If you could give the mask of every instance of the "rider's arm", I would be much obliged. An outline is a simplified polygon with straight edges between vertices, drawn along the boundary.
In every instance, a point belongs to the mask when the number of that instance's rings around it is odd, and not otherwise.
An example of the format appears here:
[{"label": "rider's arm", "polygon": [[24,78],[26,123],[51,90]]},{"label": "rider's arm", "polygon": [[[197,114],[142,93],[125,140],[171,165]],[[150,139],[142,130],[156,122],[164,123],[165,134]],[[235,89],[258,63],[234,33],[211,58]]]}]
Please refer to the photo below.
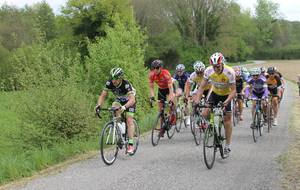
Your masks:
[{"label": "rider's arm", "polygon": [[187,98],[188,98],[190,94],[191,84],[189,80],[190,79],[188,79],[185,84],[185,89],[184,90],[186,99]]},{"label": "rider's arm", "polygon": [[236,84],[232,84],[230,85],[231,91],[227,98],[224,102],[224,105],[227,105],[236,95]]},{"label": "rider's arm", "polygon": [[202,97],[204,90],[205,86],[208,84],[208,80],[204,79],[203,79],[200,85],[200,86],[197,91],[196,98],[196,102],[200,100],[200,97]]},{"label": "rider's arm", "polygon": [[103,90],[100,95],[97,102],[97,105],[101,106],[103,103],[108,93],[106,90]]},{"label": "rider's arm", "polygon": [[134,105],[135,103],[135,97],[134,93],[129,93],[128,98],[129,98],[126,104],[123,105],[127,108]]},{"label": "rider's arm", "polygon": [[151,73],[149,76],[149,85],[150,93],[150,97],[154,97],[154,82],[151,77]]}]

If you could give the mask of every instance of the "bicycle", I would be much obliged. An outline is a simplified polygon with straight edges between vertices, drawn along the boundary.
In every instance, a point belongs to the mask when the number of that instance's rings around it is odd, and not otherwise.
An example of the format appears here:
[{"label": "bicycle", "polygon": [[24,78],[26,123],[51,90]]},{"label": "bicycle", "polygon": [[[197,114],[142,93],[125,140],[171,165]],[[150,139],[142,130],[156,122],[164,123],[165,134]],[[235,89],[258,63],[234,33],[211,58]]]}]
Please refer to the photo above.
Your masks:
[{"label": "bicycle", "polygon": [[273,121],[273,107],[272,100],[274,96],[275,98],[275,95],[269,94],[269,97],[267,105],[267,121],[268,131],[269,133],[272,127]]},{"label": "bicycle", "polygon": [[[106,111],[111,112],[111,121],[107,122],[102,130],[100,137],[100,145],[101,157],[105,164],[109,165],[113,164],[117,157],[120,148],[121,150],[125,145],[125,154],[127,154],[128,142],[129,138],[128,137],[126,120],[125,116],[125,112],[120,115],[122,116],[117,118],[116,113],[120,108],[113,107],[111,108],[102,108],[98,111],[96,112],[97,116],[101,119],[102,118],[100,115],[100,111]],[[134,134],[133,141],[134,151],[132,155],[131,156],[135,154],[137,150],[139,144],[140,134],[140,129],[135,119],[133,119],[134,127]],[[122,131],[121,126],[125,127],[124,132],[122,135]]]},{"label": "bicycle", "polygon": [[178,104],[177,104],[176,108],[177,116],[176,114],[177,118],[176,116],[177,121],[181,122],[180,123],[178,126],[177,124],[175,128],[177,132],[180,132],[182,124],[182,122],[187,129],[187,122],[186,118],[187,116],[186,111],[188,107],[188,104],[185,102],[182,103],[182,98],[179,98]]},{"label": "bicycle", "polygon": [[224,107],[222,102],[220,102],[215,106],[201,106],[199,107],[211,108],[212,111],[210,113],[210,118],[209,123],[207,120],[208,127],[205,131],[204,135],[203,144],[203,148],[204,160],[207,168],[210,169],[213,167],[215,160],[215,156],[218,148],[222,159],[225,159],[224,151],[223,149],[225,141],[226,138],[224,137],[225,131],[223,120],[223,114],[224,116],[223,109]]},{"label": "bicycle", "polygon": [[235,97],[232,102],[233,102],[232,111],[232,115],[233,125],[234,127],[238,124],[240,115],[239,108],[238,104],[237,97]]},{"label": "bicycle", "polygon": [[253,119],[252,134],[254,142],[257,142],[257,138],[260,136],[262,136],[263,126],[262,122],[262,118],[263,112],[261,104],[262,103],[262,99],[253,99],[256,103],[255,111]]},{"label": "bicycle", "polygon": [[[171,139],[174,135],[176,128],[176,126],[172,125],[172,115],[176,120],[177,116],[176,109],[173,109],[171,114],[164,113],[167,105],[170,108],[173,104],[173,102],[169,102],[161,100],[157,100],[156,102],[158,102],[162,104],[162,108],[159,112],[155,123],[152,128],[151,137],[151,141],[153,146],[157,146],[159,141],[163,134],[165,130],[167,133],[168,138]],[[154,101],[150,102],[151,107],[153,107],[152,103]]]},{"label": "bicycle", "polygon": [[200,145],[202,138],[204,132],[208,125],[205,119],[202,115],[201,105],[204,105],[202,104],[193,104],[192,107],[192,113],[190,117],[191,119],[190,118],[191,125],[191,129],[196,145]]}]

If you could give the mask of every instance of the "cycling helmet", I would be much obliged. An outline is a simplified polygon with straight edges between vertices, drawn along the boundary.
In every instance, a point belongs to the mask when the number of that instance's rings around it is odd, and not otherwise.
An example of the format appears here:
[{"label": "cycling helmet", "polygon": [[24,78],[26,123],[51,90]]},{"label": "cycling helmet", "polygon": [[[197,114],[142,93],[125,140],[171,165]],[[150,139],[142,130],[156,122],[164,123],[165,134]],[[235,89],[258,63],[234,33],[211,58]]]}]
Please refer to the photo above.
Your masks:
[{"label": "cycling helmet", "polygon": [[216,52],[218,53],[214,53],[210,58],[210,64],[214,66],[216,65],[220,65],[225,63],[225,59],[223,55],[221,54],[223,53]]},{"label": "cycling helmet", "polygon": [[269,74],[271,74],[275,73],[275,68],[273,67],[269,67],[267,70],[268,75]]},{"label": "cycling helmet", "polygon": [[235,75],[237,76],[241,76],[241,71],[239,70],[235,70]]},{"label": "cycling helmet", "polygon": [[196,61],[193,65],[194,71],[197,72],[198,71],[199,72],[203,72],[205,69],[205,64],[204,66],[203,62],[199,61]]},{"label": "cycling helmet", "polygon": [[278,71],[277,67],[274,67],[274,71],[277,72],[278,72]]},{"label": "cycling helmet", "polygon": [[178,64],[176,67],[176,71],[184,71],[185,70],[185,66],[182,64]]},{"label": "cycling helmet", "polygon": [[262,67],[260,68],[261,72],[266,72],[266,68],[264,67]]},{"label": "cycling helmet", "polygon": [[112,68],[110,72],[111,78],[115,79],[119,79],[123,77],[124,73],[123,69],[119,68]]},{"label": "cycling helmet", "polygon": [[250,72],[251,76],[256,75],[260,75],[261,73],[260,69],[258,68],[253,68],[253,70],[252,68]]},{"label": "cycling helmet", "polygon": [[162,61],[158,59],[157,59],[153,61],[152,60],[151,67],[153,68],[158,67],[162,67]]}]

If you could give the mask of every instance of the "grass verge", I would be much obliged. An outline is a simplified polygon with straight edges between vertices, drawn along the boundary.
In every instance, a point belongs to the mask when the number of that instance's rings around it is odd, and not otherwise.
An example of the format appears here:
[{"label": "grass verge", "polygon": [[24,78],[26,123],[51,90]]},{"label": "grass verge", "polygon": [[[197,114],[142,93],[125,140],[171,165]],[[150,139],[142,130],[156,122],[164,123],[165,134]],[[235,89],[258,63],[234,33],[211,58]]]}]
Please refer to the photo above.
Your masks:
[{"label": "grass verge", "polygon": [[298,95],[298,89],[296,85],[293,85],[293,90],[295,93],[295,102],[293,105],[292,115],[290,119],[289,129],[292,135],[293,135],[293,139],[290,144],[288,149],[287,152],[280,156],[279,161],[281,167],[282,173],[282,181],[281,179],[283,189],[293,190],[300,189],[300,98]]}]

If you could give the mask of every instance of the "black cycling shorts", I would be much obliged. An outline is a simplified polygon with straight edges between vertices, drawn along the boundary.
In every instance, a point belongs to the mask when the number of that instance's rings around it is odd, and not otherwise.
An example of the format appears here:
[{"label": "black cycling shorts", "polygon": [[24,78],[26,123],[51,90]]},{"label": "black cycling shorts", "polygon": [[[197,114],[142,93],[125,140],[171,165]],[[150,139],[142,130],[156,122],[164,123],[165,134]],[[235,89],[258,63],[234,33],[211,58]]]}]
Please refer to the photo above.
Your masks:
[{"label": "black cycling shorts", "polygon": [[158,92],[158,100],[161,100],[166,101],[167,100],[167,96],[169,93],[169,88],[164,89],[160,89],[159,87]]},{"label": "black cycling shorts", "polygon": [[[209,97],[208,99],[208,103],[211,105],[216,106],[220,101],[223,102],[227,99],[228,95],[222,96],[215,94],[217,93],[212,92]],[[226,112],[230,112],[232,111],[231,106],[231,102],[229,102],[227,106],[225,108]]]}]

